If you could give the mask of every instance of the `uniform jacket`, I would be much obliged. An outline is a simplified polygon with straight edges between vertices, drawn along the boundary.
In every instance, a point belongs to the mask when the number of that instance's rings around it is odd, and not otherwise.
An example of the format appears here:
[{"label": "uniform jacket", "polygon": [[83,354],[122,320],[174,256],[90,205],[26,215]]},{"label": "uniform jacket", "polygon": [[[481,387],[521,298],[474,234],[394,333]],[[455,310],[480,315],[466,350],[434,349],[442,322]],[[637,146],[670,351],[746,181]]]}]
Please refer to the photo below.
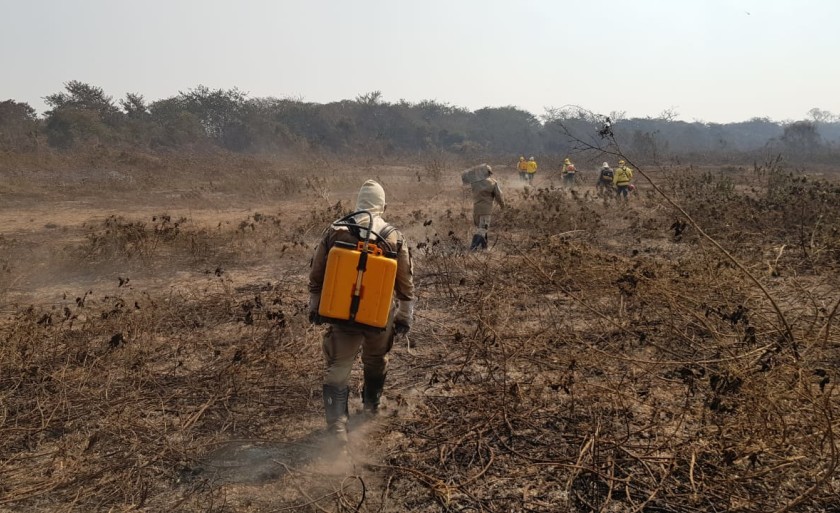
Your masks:
[{"label": "uniform jacket", "polygon": [[613,178],[613,184],[617,186],[621,186],[629,184],[632,178],[633,174],[631,169],[625,165],[616,168]]},{"label": "uniform jacket", "polygon": [[496,180],[489,176],[481,180],[472,183],[471,186],[474,203],[474,216],[491,215],[494,200],[500,207],[504,208],[504,200],[502,192]]},{"label": "uniform jacket", "polygon": [[486,164],[480,164],[464,171],[461,175],[462,183],[471,187],[474,204],[474,223],[478,226],[479,220],[479,216],[491,215],[494,201],[501,207],[505,207],[502,192],[495,179],[491,177],[492,173],[491,167]]},{"label": "uniform jacket", "polygon": [[536,172],[538,167],[536,162],[534,161],[530,161],[530,159],[527,163],[527,172],[531,174],[537,173]]}]

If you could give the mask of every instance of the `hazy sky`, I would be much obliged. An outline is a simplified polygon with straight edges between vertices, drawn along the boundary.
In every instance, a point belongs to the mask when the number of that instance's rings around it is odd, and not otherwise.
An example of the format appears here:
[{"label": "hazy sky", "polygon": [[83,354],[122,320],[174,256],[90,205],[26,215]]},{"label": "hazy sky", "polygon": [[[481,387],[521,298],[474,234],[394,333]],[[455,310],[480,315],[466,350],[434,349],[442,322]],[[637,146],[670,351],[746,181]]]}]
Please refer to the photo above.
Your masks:
[{"label": "hazy sky", "polygon": [[487,106],[517,106],[540,116],[546,108],[575,104],[599,113],[624,110],[631,117],[656,116],[670,108],[683,120],[729,122],[765,116],[775,120],[803,119],[814,106],[840,115],[840,0],[524,0],[520,1],[482,0],[182,0],[0,0],[0,100],[26,101],[42,113],[44,96],[63,90],[63,82],[77,80],[101,87],[115,99],[134,91],[153,101],[202,84],[212,88],[238,88],[253,97],[290,97],[321,103],[352,98],[379,89],[387,102],[431,99],[474,110]]}]

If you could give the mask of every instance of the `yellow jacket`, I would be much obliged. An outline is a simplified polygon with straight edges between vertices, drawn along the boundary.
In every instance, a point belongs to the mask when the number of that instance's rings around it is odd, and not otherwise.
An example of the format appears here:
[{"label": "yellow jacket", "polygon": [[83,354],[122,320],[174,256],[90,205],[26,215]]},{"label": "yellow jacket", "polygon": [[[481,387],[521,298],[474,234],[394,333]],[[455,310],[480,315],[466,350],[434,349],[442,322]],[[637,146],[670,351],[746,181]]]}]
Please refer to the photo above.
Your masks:
[{"label": "yellow jacket", "polygon": [[527,171],[528,166],[528,162],[524,160],[520,160],[518,163],[518,170],[523,172]]},{"label": "yellow jacket", "polygon": [[536,173],[538,167],[536,162],[534,161],[528,161],[527,164],[527,173],[532,174]]},{"label": "yellow jacket", "polygon": [[633,176],[632,170],[625,165],[624,165],[617,168],[614,173],[613,180],[613,184],[617,186],[625,186],[629,184]]}]

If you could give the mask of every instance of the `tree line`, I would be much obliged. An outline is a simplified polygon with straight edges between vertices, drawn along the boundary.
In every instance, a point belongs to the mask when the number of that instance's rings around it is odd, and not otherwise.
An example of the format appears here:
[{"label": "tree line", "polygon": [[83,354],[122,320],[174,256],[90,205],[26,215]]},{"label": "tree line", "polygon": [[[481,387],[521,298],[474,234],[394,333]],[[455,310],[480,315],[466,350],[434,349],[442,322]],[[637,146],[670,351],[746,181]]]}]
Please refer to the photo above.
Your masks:
[{"label": "tree line", "polygon": [[322,104],[287,98],[251,97],[237,89],[211,89],[201,85],[171,97],[149,102],[141,94],[131,93],[116,101],[101,88],[78,81],[69,81],[63,90],[43,98],[49,109],[40,117],[29,104],[10,99],[0,102],[0,150],[22,152],[40,151],[47,148],[62,151],[105,145],[149,151],[223,149],[234,152],[267,153],[322,151],[340,154],[404,155],[435,151],[465,154],[506,155],[568,155],[591,145],[599,146],[605,134],[625,152],[647,161],[667,156],[702,156],[722,159],[769,152],[784,153],[788,158],[817,161],[831,159],[840,153],[840,116],[814,108],[804,120],[779,123],[763,117],[730,124],[678,121],[668,112],[653,118],[627,118],[621,113],[597,115],[577,107],[549,109],[540,117],[513,106],[483,108],[473,111],[433,100],[386,102],[379,91],[359,95],[354,99]]}]

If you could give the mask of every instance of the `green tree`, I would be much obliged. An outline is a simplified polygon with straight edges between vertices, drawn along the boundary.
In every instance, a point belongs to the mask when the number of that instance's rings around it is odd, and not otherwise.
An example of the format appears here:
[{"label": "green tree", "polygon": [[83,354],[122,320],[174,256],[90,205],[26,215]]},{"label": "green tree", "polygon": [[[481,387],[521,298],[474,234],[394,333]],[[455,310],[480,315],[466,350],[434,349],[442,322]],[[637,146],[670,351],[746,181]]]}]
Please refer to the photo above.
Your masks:
[{"label": "green tree", "polygon": [[120,106],[125,114],[125,118],[122,124],[123,139],[137,146],[148,148],[150,145],[155,133],[155,125],[152,120],[148,105],[147,105],[143,96],[135,93],[127,93],[125,98],[119,101]]},{"label": "green tree", "polygon": [[562,108],[547,108],[543,116],[544,124],[542,132],[544,151],[563,156],[569,155],[587,148],[595,148],[603,146],[609,142],[599,135],[599,130],[605,126],[607,118],[603,116],[599,116],[591,112],[576,106],[569,106]]},{"label": "green tree", "polygon": [[120,104],[129,119],[147,119],[150,113],[147,105],[142,95],[134,93],[127,93],[125,99],[120,100]]},{"label": "green tree", "polygon": [[106,95],[102,88],[86,84],[79,81],[70,81],[65,84],[65,91],[46,96],[44,100],[47,105],[52,107],[52,111],[47,111],[47,117],[52,112],[57,110],[70,108],[82,110],[88,110],[96,112],[102,120],[107,120],[118,114],[118,110],[111,97]]},{"label": "green tree", "polygon": [[354,114],[352,102],[346,101],[321,105],[288,100],[279,100],[272,113],[272,119],[278,128],[278,135],[285,136],[288,144],[302,145],[308,148],[326,149],[335,151],[346,148],[349,142],[348,137],[356,134],[358,119]]},{"label": "green tree", "polygon": [[69,149],[83,143],[98,143],[109,139],[112,133],[109,127],[103,123],[95,111],[83,109],[67,108],[52,111],[48,117],[46,123],[47,142],[51,146],[63,149]]},{"label": "green tree", "polygon": [[363,105],[372,106],[379,105],[383,103],[382,98],[382,92],[378,90],[358,95],[355,100],[358,104]]},{"label": "green tree", "polygon": [[153,147],[157,146],[170,147],[180,147],[186,145],[193,145],[207,139],[205,130],[199,117],[187,110],[180,97],[174,97],[153,102],[149,107],[150,114],[153,125],[150,143]]},{"label": "green tree", "polygon": [[798,121],[785,126],[781,140],[786,152],[791,156],[799,158],[807,156],[812,156],[820,152],[822,145],[821,139],[817,131],[816,123],[808,121]]},{"label": "green tree", "polygon": [[0,149],[9,150],[18,150],[29,151],[37,146],[38,121],[35,110],[28,104],[11,100],[0,102]]},{"label": "green tree", "polygon": [[44,98],[46,104],[53,108],[45,113],[47,138],[50,145],[62,148],[69,148],[79,143],[98,142],[112,138],[114,134],[113,130],[121,121],[121,112],[114,104],[112,98],[104,93],[103,89],[77,81],[70,81],[65,84],[65,91],[50,95]]},{"label": "green tree", "polygon": [[541,126],[539,121],[533,114],[512,106],[493,108],[488,107],[475,111],[468,134],[469,138],[491,151],[510,154],[526,152],[530,154],[539,152],[540,141],[538,135]]},{"label": "green tree", "polygon": [[820,109],[815,107],[809,110],[808,113],[811,117],[814,123],[820,124],[821,123],[828,123],[838,119],[838,117],[833,115],[830,111]]},{"label": "green tree", "polygon": [[218,89],[213,91],[202,84],[194,89],[179,93],[179,97],[185,110],[197,116],[209,137],[218,141],[224,145],[227,132],[242,122],[243,112],[246,100],[246,94],[235,88],[228,90]]}]

